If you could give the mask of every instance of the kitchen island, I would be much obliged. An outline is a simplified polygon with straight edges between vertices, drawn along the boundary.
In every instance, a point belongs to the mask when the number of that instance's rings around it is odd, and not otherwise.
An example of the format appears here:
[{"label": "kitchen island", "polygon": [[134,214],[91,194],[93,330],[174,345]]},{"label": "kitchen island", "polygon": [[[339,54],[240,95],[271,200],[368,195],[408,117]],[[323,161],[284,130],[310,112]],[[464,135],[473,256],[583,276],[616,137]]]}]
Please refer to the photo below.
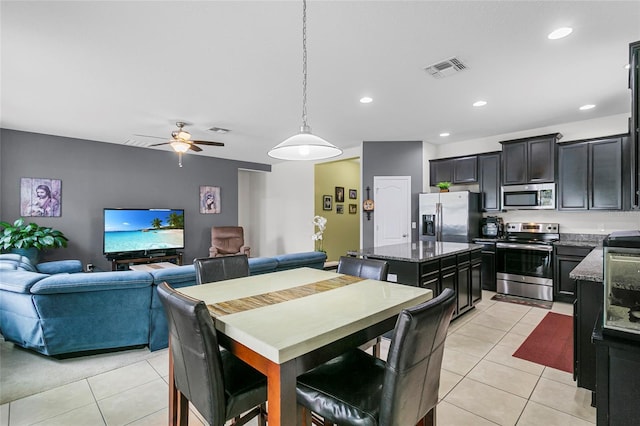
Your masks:
[{"label": "kitchen island", "polygon": [[466,312],[482,299],[481,277],[482,265],[482,245],[461,243],[422,241],[410,243],[384,246],[348,251],[348,255],[388,261],[389,265],[388,281],[431,289],[435,297],[446,288],[450,288],[456,292],[457,300],[454,318]]}]

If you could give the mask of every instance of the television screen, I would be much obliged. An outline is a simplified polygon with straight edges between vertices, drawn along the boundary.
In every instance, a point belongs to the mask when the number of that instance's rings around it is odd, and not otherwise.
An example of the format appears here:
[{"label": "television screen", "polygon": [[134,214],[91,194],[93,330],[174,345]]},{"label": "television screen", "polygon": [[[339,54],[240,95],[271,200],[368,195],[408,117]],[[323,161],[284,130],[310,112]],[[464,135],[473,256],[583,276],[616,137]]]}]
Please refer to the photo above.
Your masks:
[{"label": "television screen", "polygon": [[104,225],[103,248],[105,254],[111,254],[131,252],[148,252],[184,249],[184,209],[110,209],[104,208]]}]

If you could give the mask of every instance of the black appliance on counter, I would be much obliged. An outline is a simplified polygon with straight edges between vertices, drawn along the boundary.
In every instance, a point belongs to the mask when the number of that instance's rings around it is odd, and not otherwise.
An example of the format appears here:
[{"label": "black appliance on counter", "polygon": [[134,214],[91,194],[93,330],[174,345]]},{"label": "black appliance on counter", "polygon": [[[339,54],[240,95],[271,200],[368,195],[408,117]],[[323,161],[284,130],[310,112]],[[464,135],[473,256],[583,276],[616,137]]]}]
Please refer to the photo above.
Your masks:
[{"label": "black appliance on counter", "polygon": [[480,224],[482,237],[487,238],[502,238],[504,231],[504,224],[502,218],[495,216],[488,216],[481,218]]},{"label": "black appliance on counter", "polygon": [[505,239],[496,243],[496,286],[499,293],[549,301],[553,301],[553,243],[559,240],[559,223],[507,223]]}]

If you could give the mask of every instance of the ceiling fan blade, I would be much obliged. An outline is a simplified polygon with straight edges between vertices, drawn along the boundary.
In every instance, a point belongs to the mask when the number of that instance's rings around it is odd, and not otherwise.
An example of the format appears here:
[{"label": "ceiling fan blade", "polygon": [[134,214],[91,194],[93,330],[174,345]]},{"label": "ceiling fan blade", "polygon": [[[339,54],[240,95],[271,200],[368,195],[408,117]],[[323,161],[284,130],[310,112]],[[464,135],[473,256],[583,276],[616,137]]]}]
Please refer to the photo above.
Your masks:
[{"label": "ceiling fan blade", "polygon": [[133,134],[134,138],[136,136],[146,138],[150,138],[166,140],[167,139],[166,137],[162,137],[147,135],[137,134]]},{"label": "ceiling fan blade", "polygon": [[164,145],[172,143],[170,142],[164,142],[162,143],[152,144],[148,146],[150,147]]},{"label": "ceiling fan blade", "polygon": [[196,144],[204,145],[209,146],[224,146],[224,143],[211,141],[204,141],[197,140],[193,141],[190,141]]},{"label": "ceiling fan blade", "polygon": [[195,152],[201,152],[202,150],[203,149],[193,144],[190,144],[190,145],[189,149]]}]

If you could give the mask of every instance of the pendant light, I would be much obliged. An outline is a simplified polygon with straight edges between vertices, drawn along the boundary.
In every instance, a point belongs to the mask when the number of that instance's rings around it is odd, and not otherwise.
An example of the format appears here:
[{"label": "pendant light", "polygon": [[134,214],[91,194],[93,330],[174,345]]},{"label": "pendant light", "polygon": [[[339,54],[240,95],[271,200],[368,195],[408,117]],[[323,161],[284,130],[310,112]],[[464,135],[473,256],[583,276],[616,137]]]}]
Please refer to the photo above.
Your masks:
[{"label": "pendant light", "polygon": [[307,59],[306,36],[306,0],[303,0],[303,26],[302,30],[303,54],[303,91],[302,114],[302,125],[299,133],[287,139],[271,149],[267,154],[271,157],[286,160],[317,160],[329,158],[337,156],[341,154],[342,150],[321,138],[312,134],[311,129],[307,123]]}]

